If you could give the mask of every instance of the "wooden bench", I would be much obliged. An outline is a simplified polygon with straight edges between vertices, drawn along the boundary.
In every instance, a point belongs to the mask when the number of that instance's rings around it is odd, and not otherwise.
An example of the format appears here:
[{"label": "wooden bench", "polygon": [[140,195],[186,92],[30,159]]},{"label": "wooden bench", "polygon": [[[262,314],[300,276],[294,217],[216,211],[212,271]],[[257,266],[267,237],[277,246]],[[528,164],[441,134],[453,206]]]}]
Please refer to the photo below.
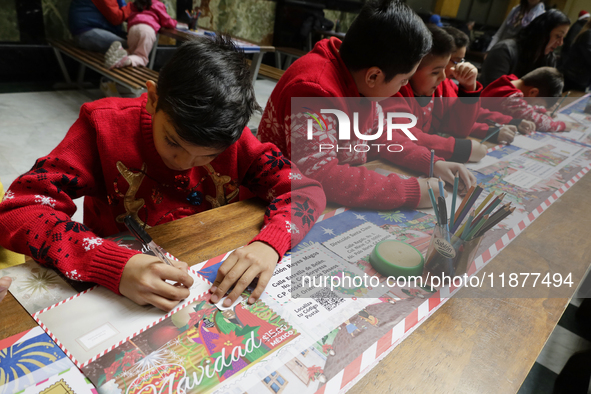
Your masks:
[{"label": "wooden bench", "polygon": [[159,73],[146,67],[128,67],[109,70],[104,65],[104,54],[103,54],[82,49],[70,42],[62,40],[48,40],[49,45],[53,48],[57,59],[65,79],[68,84],[72,84],[72,82],[66,68],[61,55],[62,53],[70,57],[80,63],[76,83],[80,88],[83,82],[85,69],[89,68],[125,87],[131,90],[137,97],[146,90],[146,81],[150,80],[157,81]]},{"label": "wooden bench", "polygon": [[[261,64],[258,71],[258,75],[263,76],[269,79],[277,81],[279,80],[285,71],[286,70],[281,70],[271,66],[265,64]],[[247,63],[250,65],[251,64],[251,60],[247,59]]]},{"label": "wooden bench", "polygon": [[[299,49],[288,47],[276,47],[275,50],[276,66],[280,69],[287,69],[290,65],[294,59],[304,56],[307,52]],[[282,55],[285,55],[286,59],[285,64],[283,67],[282,60]]]}]

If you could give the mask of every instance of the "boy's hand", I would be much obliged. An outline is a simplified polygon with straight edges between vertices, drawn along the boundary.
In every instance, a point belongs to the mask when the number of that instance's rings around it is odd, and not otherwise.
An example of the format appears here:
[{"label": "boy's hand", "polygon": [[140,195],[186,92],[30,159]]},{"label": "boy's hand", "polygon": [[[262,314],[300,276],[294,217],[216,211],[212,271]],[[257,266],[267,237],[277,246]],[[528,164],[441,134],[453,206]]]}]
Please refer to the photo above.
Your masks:
[{"label": "boy's hand", "polygon": [[[465,190],[469,189],[472,185],[476,185],[477,180],[475,176],[468,170],[464,164],[452,162],[447,162],[442,160],[438,161],[434,164],[434,175],[441,178],[444,181],[448,183],[453,185],[456,172],[459,173],[460,180],[462,181]],[[433,186],[432,182],[431,184],[432,188]],[[461,189],[463,188],[459,187]]]},{"label": "boy's hand", "polygon": [[0,278],[0,302],[7,295],[8,289],[12,282],[11,278],[7,276]]},{"label": "boy's hand", "polygon": [[534,122],[526,120],[522,120],[518,127],[518,130],[521,134],[528,135],[536,131],[536,126]]},{"label": "boy's hand", "polygon": [[462,63],[458,64],[451,68],[452,72],[452,75],[458,82],[466,91],[475,91],[477,86],[476,77],[477,79],[478,71],[476,67],[470,63]]},{"label": "boy's hand", "polygon": [[572,122],[567,122],[569,121],[563,123],[565,123],[565,130],[562,131],[564,132],[568,132],[572,130],[575,126],[576,124]]},{"label": "boy's hand", "polygon": [[472,150],[469,158],[469,162],[477,162],[481,160],[484,156],[486,156],[488,148],[485,144],[478,142],[474,140],[471,140],[472,144]]},{"label": "boy's hand", "polygon": [[224,306],[228,307],[233,303],[254,279],[258,277],[258,284],[248,300],[250,304],[254,303],[262,294],[265,288],[272,276],[276,265],[279,260],[279,255],[272,247],[262,242],[256,241],[244,247],[236,250],[225,260],[218,270],[217,276],[211,289],[212,295],[210,299],[211,303],[216,303],[222,298],[234,284],[234,288],[227,298],[224,302]]},{"label": "boy's hand", "polygon": [[[418,180],[420,188],[420,200],[417,208],[431,208],[432,206],[431,200],[429,196],[427,183],[429,183],[434,193],[435,199],[440,195],[439,193],[438,178],[419,178]],[[445,197],[447,196],[447,192],[443,191],[446,193]]]},{"label": "boy's hand", "polygon": [[504,145],[511,144],[513,141],[517,132],[517,128],[515,126],[511,125],[505,125],[500,128],[499,134],[497,138],[497,142]]},{"label": "boy's hand", "polygon": [[[137,254],[129,259],[123,271],[119,287],[120,293],[140,305],[150,304],[164,311],[169,311],[176,307],[180,301],[188,297],[190,293],[189,289],[193,284],[193,279],[188,273],[188,266],[185,262],[171,261],[176,267],[172,267],[160,261],[157,257],[144,254]],[[177,282],[180,286],[174,286],[166,282],[166,280]]]}]

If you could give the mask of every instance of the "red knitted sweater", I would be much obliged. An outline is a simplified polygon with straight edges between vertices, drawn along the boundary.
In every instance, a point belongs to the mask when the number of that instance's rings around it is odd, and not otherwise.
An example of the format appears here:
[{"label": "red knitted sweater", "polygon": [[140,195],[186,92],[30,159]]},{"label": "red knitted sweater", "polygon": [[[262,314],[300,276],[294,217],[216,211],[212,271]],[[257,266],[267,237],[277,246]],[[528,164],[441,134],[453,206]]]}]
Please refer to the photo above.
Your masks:
[{"label": "red knitted sweater", "polygon": [[[336,37],[319,41],[312,51],[294,62],[285,72],[275,87],[265,109],[258,131],[259,139],[264,142],[271,142],[277,145],[285,155],[293,160],[304,174],[321,182],[328,200],[345,206],[381,209],[392,209],[400,207],[416,208],[420,199],[420,190],[416,178],[403,179],[394,174],[384,176],[366,168],[357,166],[378,158],[382,158],[400,166],[427,174],[429,170],[430,152],[425,148],[417,145],[399,130],[394,132],[392,140],[386,140],[386,133],[378,140],[368,142],[386,144],[399,144],[403,146],[403,152],[388,152],[384,147],[378,152],[374,148],[370,153],[345,150],[326,150],[319,152],[318,141],[336,145],[345,145],[345,141],[337,140],[337,123],[335,117],[325,114],[321,117],[326,123],[325,129],[314,123],[314,140],[307,140],[305,127],[293,127],[294,123],[303,124],[307,110],[292,113],[292,98],[300,97],[313,98],[360,98],[354,79],[339,55],[340,41]],[[378,117],[382,110],[379,104],[365,100],[358,124],[360,133],[365,135],[374,134],[378,124]],[[338,107],[353,119],[352,112],[361,109]],[[353,146],[367,142],[353,136],[349,142]],[[327,100],[334,104],[340,100]]]},{"label": "red knitted sweater", "polygon": [[[55,266],[71,279],[98,283],[118,293],[120,279],[126,262],[138,252],[120,247],[114,242],[103,238],[126,230],[123,219],[128,213],[149,226],[154,226],[236,201],[241,185],[270,202],[264,218],[264,229],[252,240],[266,242],[282,256],[291,246],[291,241],[300,242],[325,207],[325,198],[319,183],[305,177],[271,144],[261,144],[246,127],[240,139],[207,165],[184,171],[175,171],[167,168],[154,147],[151,116],[145,109],[147,95],[134,99],[104,99],[83,105],[79,117],[61,143],[47,156],[39,158],[31,170],[18,178],[10,187],[0,205],[0,246],[29,255],[42,264]],[[84,224],[72,221],[71,217],[77,208],[72,200],[84,196]]]},{"label": "red knitted sweater", "polygon": [[561,121],[554,121],[547,113],[547,108],[536,105],[530,105],[522,92],[511,83],[519,78],[514,75],[504,75],[491,83],[483,90],[482,97],[485,98],[482,103],[487,109],[505,113],[517,118],[529,120],[535,123],[537,131],[548,132],[560,132],[565,130],[566,124]]}]

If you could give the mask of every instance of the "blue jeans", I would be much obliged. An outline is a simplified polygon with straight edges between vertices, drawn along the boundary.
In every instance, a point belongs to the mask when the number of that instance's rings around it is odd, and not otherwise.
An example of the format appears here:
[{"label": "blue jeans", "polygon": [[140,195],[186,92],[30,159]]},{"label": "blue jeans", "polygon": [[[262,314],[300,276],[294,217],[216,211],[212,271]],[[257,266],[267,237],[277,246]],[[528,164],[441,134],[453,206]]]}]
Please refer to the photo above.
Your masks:
[{"label": "blue jeans", "polygon": [[111,44],[115,41],[120,41],[125,48],[127,45],[126,39],[122,38],[111,32],[103,29],[94,28],[74,37],[76,44],[81,48],[97,52],[104,53],[108,50]]}]

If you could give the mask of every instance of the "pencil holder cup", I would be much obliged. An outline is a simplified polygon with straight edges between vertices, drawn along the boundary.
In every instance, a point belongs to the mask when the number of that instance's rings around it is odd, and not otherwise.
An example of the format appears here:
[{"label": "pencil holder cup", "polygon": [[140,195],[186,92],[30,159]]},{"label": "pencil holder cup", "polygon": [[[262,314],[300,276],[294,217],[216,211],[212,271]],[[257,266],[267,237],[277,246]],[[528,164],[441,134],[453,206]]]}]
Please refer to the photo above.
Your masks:
[{"label": "pencil holder cup", "polygon": [[473,261],[482,240],[482,236],[467,241],[457,237],[447,231],[445,227],[436,224],[427,253],[423,272],[423,276],[448,276],[452,278],[455,276],[461,276],[467,272],[469,266]]},{"label": "pencil holder cup", "polygon": [[189,21],[189,29],[195,31],[193,30],[197,30],[198,26],[197,21],[198,23],[199,16],[195,16],[197,17],[191,17]]}]

